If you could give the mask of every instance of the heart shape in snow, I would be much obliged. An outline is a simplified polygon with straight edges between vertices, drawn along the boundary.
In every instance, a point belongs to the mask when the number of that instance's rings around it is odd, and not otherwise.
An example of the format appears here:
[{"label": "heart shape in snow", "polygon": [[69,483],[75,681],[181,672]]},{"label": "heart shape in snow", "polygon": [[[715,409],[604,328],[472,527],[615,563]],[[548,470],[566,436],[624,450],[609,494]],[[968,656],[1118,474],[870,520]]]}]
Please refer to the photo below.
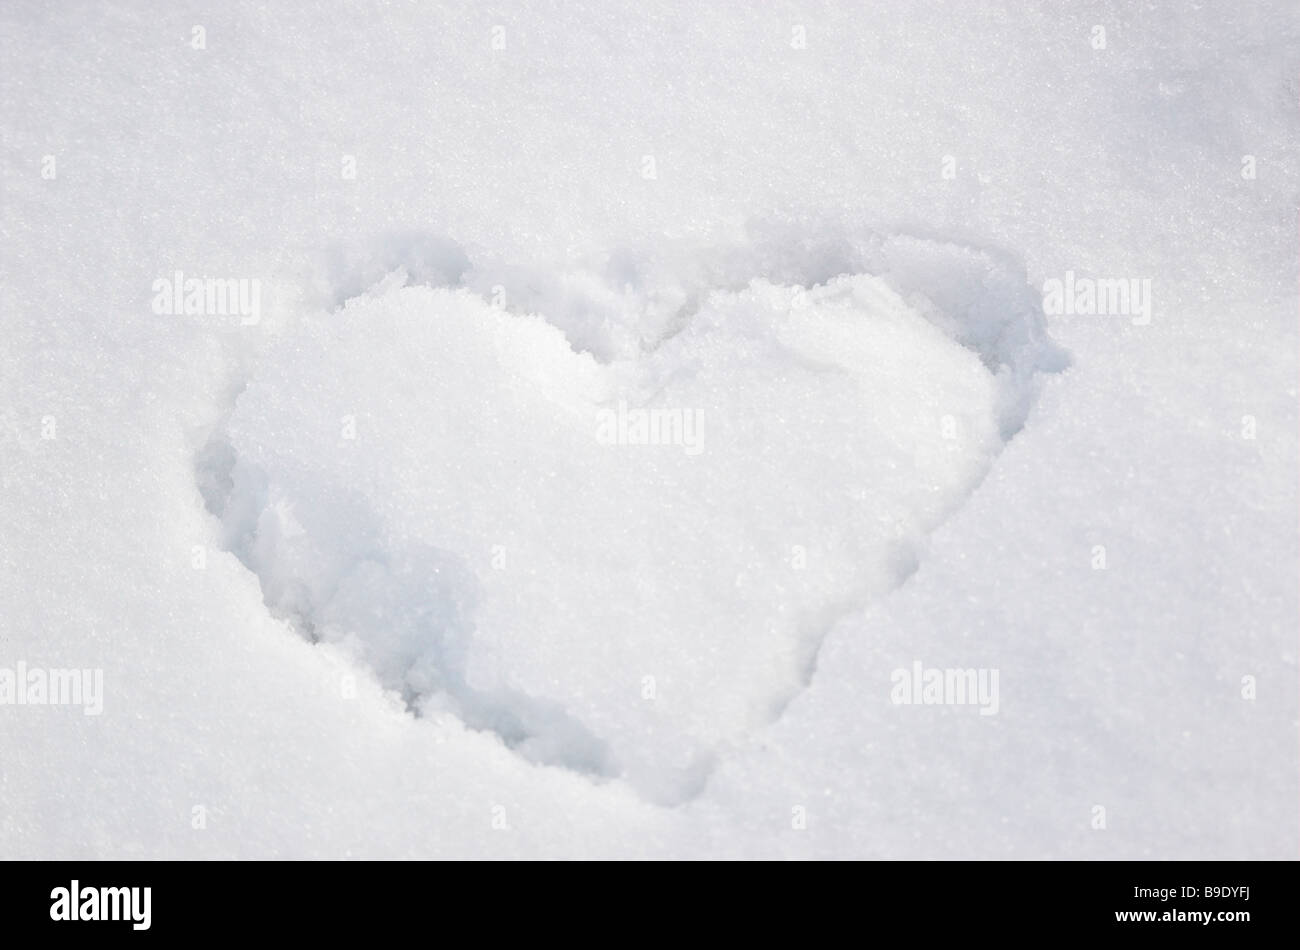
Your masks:
[{"label": "heart shape in snow", "polygon": [[491,730],[531,759],[624,777],[651,800],[676,803],[698,791],[719,748],[769,720],[809,681],[821,637],[838,617],[899,583],[915,562],[915,547],[975,486],[1027,408],[1033,374],[1055,358],[1023,275],[983,252],[897,236],[857,242],[849,252],[860,270],[810,287],[763,278],[689,293],[693,308],[644,352],[594,358],[543,316],[510,312],[468,289],[382,283],[325,318],[308,321],[275,346],[239,398],[229,420],[233,489],[220,505],[230,545],[260,577],[268,604],[319,639],[347,645],[423,715],[451,713]]}]

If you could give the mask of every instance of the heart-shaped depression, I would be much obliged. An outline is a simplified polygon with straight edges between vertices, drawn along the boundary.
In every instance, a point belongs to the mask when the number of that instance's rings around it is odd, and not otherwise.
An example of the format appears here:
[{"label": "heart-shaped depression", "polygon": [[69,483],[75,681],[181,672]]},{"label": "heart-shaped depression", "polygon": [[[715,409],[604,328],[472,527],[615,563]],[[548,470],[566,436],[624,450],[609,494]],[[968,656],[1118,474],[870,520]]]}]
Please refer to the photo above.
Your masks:
[{"label": "heart-shaped depression", "polygon": [[901,582],[915,562],[917,544],[971,491],[1027,412],[1035,371],[1060,366],[1022,274],[993,254],[910,238],[857,241],[846,253],[860,270],[808,288],[762,278],[689,293],[693,306],[645,353],[596,359],[544,315],[515,314],[467,288],[408,286],[392,278],[324,317],[308,321],[273,348],[245,387],[225,427],[230,488],[218,505],[230,546],[260,576],[268,605],[318,639],[344,645],[422,715],[455,714],[476,728],[490,729],[531,760],[624,777],[650,799],[671,804],[698,791],[719,748],[772,718],[810,679],[820,638],[838,617]]}]

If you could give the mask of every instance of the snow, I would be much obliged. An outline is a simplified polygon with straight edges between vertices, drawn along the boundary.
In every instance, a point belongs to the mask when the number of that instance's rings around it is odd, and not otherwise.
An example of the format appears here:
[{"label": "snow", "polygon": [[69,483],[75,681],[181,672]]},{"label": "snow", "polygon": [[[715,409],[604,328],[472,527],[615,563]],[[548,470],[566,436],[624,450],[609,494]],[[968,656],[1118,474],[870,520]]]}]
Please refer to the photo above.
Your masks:
[{"label": "snow", "polygon": [[[0,857],[1292,857],[1298,843],[1296,224],[1300,27],[1286,4],[1047,5],[781,4],[761,11],[659,0],[651,5],[353,3],[332,20],[277,5],[171,3],[77,10],[11,3],[1,13],[4,205],[0,275],[0,667],[103,670],[103,711],[0,703]],[[891,702],[891,674],[917,665],[998,672],[997,710]],[[1043,286],[1068,279],[1150,281],[1150,315],[1043,312]],[[154,284],[176,274],[256,285],[257,313],[160,312]]]}]

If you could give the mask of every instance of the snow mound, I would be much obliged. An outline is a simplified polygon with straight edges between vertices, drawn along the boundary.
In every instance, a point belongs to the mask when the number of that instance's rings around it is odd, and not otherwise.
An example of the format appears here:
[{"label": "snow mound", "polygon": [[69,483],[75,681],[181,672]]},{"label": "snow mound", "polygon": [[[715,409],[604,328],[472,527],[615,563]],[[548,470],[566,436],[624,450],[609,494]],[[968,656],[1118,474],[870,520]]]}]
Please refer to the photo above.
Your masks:
[{"label": "snow mound", "polygon": [[[672,272],[672,255],[644,261],[632,279],[612,279],[609,270],[551,284],[587,288],[586,296],[539,292],[556,314],[517,313],[472,286],[525,277],[489,266],[422,267],[418,247],[456,258],[445,240],[406,245],[398,269],[330,314],[301,323],[267,353],[199,461],[200,483],[233,551],[260,577],[267,604],[314,640],[342,646],[421,716],[455,715],[534,761],[627,780],[651,801],[680,802],[702,789],[721,746],[774,719],[810,678],[821,639],[838,618],[898,584],[915,568],[922,539],[975,487],[1029,403],[1033,373],[1056,360],[1016,273],[980,251],[891,237],[770,261],[759,244],[743,262],[724,252],[692,255],[693,271]],[[868,263],[884,272],[837,275],[814,286],[778,282],[832,266]],[[747,264],[765,274],[743,282],[726,271]],[[573,338],[602,341],[599,354],[574,349]],[[437,277],[407,287],[413,268]]]}]

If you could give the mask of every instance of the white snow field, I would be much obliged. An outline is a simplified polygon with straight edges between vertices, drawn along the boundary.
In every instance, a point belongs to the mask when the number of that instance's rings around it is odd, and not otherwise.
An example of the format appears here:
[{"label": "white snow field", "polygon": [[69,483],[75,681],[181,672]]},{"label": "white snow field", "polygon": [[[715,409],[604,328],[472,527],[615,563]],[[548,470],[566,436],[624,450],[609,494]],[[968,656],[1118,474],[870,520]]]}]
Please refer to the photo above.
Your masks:
[{"label": "white snow field", "polygon": [[[1297,252],[1300,247],[1300,20],[1293,2],[684,3],[228,2],[9,3],[0,8],[3,204],[0,297],[0,857],[1283,858],[1299,846]],[[53,687],[70,670],[102,673],[102,712],[87,699]]]}]

